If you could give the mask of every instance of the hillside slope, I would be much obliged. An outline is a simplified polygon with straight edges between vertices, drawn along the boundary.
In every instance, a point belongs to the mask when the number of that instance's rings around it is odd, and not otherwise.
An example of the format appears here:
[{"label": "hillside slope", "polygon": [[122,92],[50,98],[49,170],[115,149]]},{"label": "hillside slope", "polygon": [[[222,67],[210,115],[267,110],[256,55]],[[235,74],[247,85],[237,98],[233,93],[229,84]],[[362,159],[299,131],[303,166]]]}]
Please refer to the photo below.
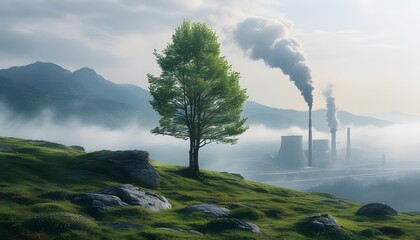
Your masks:
[{"label": "hillside slope", "polygon": [[[0,138],[0,215],[0,239],[228,239],[415,239],[420,237],[419,216],[400,213],[396,216],[380,218],[360,217],[353,215],[361,205],[350,201],[337,199],[331,195],[300,192],[244,180],[232,174],[204,171],[204,180],[191,179],[182,167],[153,162],[161,177],[161,187],[157,189],[149,189],[157,194],[165,196],[172,205],[172,209],[153,212],[141,207],[124,207],[104,210],[93,216],[82,206],[69,202],[68,195],[88,192],[95,192],[103,188],[123,183],[130,183],[146,189],[147,187],[138,185],[111,174],[113,168],[102,160],[93,159],[78,147],[68,147],[58,144],[41,141],[35,141],[10,138]],[[202,214],[185,214],[181,210],[194,203],[216,203],[230,208],[232,216],[254,223],[262,229],[262,234],[238,230],[215,231],[205,230],[213,218]],[[303,228],[299,223],[303,218],[316,213],[327,213],[333,216],[341,226],[341,230],[316,231]],[[203,231],[204,235],[170,231],[161,228],[178,228]],[[115,228],[121,224],[131,226],[127,228]]]}]

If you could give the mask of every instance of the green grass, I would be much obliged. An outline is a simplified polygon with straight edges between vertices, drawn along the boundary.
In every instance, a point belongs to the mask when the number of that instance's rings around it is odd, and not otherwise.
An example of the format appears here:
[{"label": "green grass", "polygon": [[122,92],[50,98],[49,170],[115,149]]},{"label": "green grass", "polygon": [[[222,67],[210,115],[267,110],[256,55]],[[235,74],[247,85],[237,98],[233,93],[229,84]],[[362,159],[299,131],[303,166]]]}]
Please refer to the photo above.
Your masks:
[{"label": "green grass", "polygon": [[[87,208],[70,202],[67,196],[74,194],[97,191],[103,188],[121,183],[129,183],[110,174],[112,166],[102,160],[95,160],[88,154],[77,148],[52,143],[11,138],[0,138],[0,144],[10,146],[14,152],[0,152],[0,239],[226,239],[420,239],[420,215],[400,213],[396,216],[384,218],[368,218],[353,215],[362,204],[342,199],[343,204],[327,201],[336,197],[326,194],[306,193],[243,180],[234,175],[203,170],[203,181],[190,177],[184,167],[152,162],[161,176],[161,188],[150,190],[167,198],[173,206],[173,209],[155,212],[139,207],[116,208],[90,214]],[[217,203],[230,208],[232,216],[258,225],[264,233],[258,234],[241,231],[226,230],[214,232],[205,230],[212,218],[200,213],[186,214],[181,211],[184,207],[197,203]],[[315,213],[327,213],[335,217],[342,227],[339,231],[313,232],[301,228],[300,219]],[[188,230],[203,230],[204,236],[158,229],[158,228],[176,228]],[[118,230],[112,227],[125,221],[140,227],[130,227]],[[132,183],[143,188],[147,187]]]}]

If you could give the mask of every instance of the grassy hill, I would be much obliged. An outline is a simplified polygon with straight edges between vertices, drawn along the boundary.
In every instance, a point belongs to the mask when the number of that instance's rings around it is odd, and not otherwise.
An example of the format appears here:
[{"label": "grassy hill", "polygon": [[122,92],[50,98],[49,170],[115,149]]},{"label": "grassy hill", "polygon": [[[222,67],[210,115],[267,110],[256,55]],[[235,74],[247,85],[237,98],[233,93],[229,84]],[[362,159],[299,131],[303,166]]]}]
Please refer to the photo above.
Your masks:
[{"label": "grassy hill", "polygon": [[[203,171],[204,181],[188,177],[182,167],[153,162],[161,177],[161,188],[149,190],[166,197],[173,206],[172,209],[154,212],[138,207],[128,207],[116,208],[89,215],[84,207],[68,201],[68,195],[89,192],[94,192],[103,188],[127,182],[110,174],[112,167],[101,160],[94,160],[77,146],[69,147],[58,144],[41,141],[24,140],[12,138],[0,138],[0,205],[0,239],[420,239],[420,216],[400,213],[396,216],[383,218],[372,218],[360,217],[353,215],[361,204],[345,200],[339,200],[328,194],[305,193],[244,180],[232,174]],[[232,204],[244,204],[231,210],[232,216],[254,223],[262,229],[263,235],[239,230],[215,231],[205,231],[203,236],[158,229],[164,227],[177,227],[188,230],[204,228],[212,218],[198,213],[186,214],[180,210],[194,203],[217,203],[231,208]],[[299,223],[304,217],[316,213],[327,213],[333,216],[342,227],[340,230],[317,232],[303,228]],[[121,223],[130,224],[132,228],[118,230],[115,226]]]}]

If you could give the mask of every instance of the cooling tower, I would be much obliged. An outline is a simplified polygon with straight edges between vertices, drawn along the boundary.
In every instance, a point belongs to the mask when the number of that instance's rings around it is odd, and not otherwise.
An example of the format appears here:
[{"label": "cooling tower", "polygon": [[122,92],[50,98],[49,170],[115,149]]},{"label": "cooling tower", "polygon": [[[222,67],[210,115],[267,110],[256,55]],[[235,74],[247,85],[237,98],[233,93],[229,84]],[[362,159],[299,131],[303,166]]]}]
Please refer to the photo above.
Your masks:
[{"label": "cooling tower", "polygon": [[333,130],[329,131],[331,132],[331,155],[330,153],[331,160],[337,160],[337,156],[336,143],[336,130],[331,129]]},{"label": "cooling tower", "polygon": [[315,139],[317,140],[313,140],[313,158],[315,162],[314,164],[316,164],[317,161],[322,161],[329,160],[329,143],[328,139]]},{"label": "cooling tower", "polygon": [[302,136],[281,136],[281,145],[279,153],[276,159],[280,167],[287,169],[298,169],[303,168],[306,160],[304,155],[303,148],[303,140]]},{"label": "cooling tower", "polygon": [[350,128],[347,128],[347,145],[346,156],[346,160],[351,160],[352,156],[351,158],[351,149],[350,134]]}]

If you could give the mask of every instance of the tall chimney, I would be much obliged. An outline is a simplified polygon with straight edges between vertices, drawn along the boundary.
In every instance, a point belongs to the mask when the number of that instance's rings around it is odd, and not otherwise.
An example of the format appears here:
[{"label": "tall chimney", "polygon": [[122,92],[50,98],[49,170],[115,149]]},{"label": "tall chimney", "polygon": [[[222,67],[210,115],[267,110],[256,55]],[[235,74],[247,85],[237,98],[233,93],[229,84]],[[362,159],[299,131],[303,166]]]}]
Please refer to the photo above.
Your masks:
[{"label": "tall chimney", "polygon": [[311,111],[311,107],[309,107],[309,125],[308,142],[308,167],[312,167],[312,124]]},{"label": "tall chimney", "polygon": [[281,136],[281,146],[278,154],[276,158],[278,165],[283,168],[288,169],[298,169],[303,168],[306,159],[305,158],[303,150],[303,136]]},{"label": "tall chimney", "polygon": [[336,142],[336,131],[338,130],[334,129],[331,129],[331,155],[330,153],[331,160],[337,160]]},{"label": "tall chimney", "polygon": [[346,156],[346,160],[351,160],[351,149],[350,134],[350,128],[347,128],[347,145]]}]

